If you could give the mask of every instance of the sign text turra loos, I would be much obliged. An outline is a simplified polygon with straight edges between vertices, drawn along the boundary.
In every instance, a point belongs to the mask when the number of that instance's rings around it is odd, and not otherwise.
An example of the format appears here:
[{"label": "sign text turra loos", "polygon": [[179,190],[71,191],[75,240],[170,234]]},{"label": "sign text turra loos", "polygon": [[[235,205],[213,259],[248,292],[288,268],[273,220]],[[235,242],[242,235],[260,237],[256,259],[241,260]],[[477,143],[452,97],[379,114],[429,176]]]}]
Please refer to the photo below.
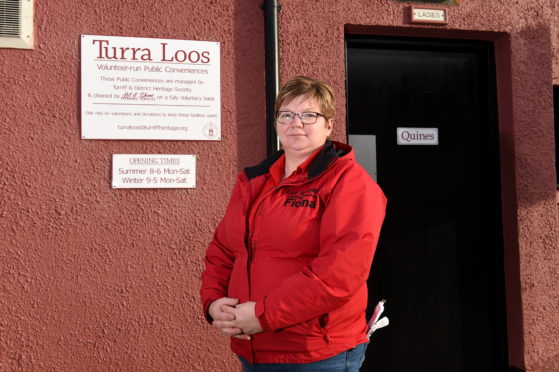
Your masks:
[{"label": "sign text turra loos", "polygon": [[[93,39],[91,44],[98,46],[98,52],[97,59],[129,61],[149,61],[154,62],[151,48],[121,47],[111,46],[109,40]],[[174,50],[168,50],[168,43],[161,42],[160,57],[156,62],[173,62],[199,64],[207,64],[211,62],[211,58],[210,51],[205,50],[203,51],[194,50],[188,51],[180,49]]]}]

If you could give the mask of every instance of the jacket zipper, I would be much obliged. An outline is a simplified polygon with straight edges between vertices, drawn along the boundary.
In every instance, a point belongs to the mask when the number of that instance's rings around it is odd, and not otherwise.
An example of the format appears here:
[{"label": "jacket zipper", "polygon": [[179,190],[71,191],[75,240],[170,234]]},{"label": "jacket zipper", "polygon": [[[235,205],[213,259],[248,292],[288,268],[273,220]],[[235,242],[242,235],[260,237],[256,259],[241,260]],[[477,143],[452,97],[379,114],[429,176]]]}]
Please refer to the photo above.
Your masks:
[{"label": "jacket zipper", "polygon": [[[254,215],[256,216],[260,207],[265,199],[273,193],[283,187],[292,186],[298,186],[306,184],[311,182],[322,176],[336,162],[334,160],[321,174],[309,179],[303,180],[305,181],[299,183],[295,182],[287,183],[281,183],[268,190],[264,196],[259,200],[258,204],[255,208]],[[251,298],[251,283],[250,279],[252,258],[253,254],[253,244],[254,228],[256,218],[253,219],[253,226],[248,226],[248,220],[247,225],[249,229],[249,238],[247,244],[248,250],[247,273],[248,279],[248,283],[249,301]],[[250,212],[248,216],[247,214],[247,219],[250,219]]]},{"label": "jacket zipper", "polygon": [[[252,300],[251,285],[251,269],[253,253],[253,246],[254,226],[248,226],[248,222],[247,220],[247,225],[249,229],[249,233],[247,245],[248,249],[247,270],[248,285],[248,289],[249,301]],[[254,213],[255,217],[264,199],[268,197],[271,193],[280,188],[280,185],[278,185],[269,190],[259,201],[255,208]],[[256,363],[256,357],[254,347],[254,342],[251,336],[250,342],[251,348],[251,352],[253,364]],[[246,218],[250,221],[250,211]],[[253,225],[256,225],[255,219],[253,219]]]},{"label": "jacket zipper", "polygon": [[[268,190],[264,196],[259,201],[254,210],[254,216],[256,216],[260,207],[265,199],[273,193],[283,187],[292,186],[296,185],[297,186],[303,185],[311,182],[322,176],[336,161],[332,161],[322,173],[310,179],[307,179],[302,182],[281,183]],[[253,218],[253,226],[248,226],[248,220],[247,225],[249,229],[249,238],[247,244],[248,249],[247,268],[248,288],[249,302],[252,296],[251,289],[251,269],[253,254],[253,246],[254,226],[256,225],[255,218]],[[253,364],[256,362],[253,337],[250,341],[251,347],[251,352]],[[323,336],[327,343],[331,342],[330,338],[326,333],[327,330],[323,329]],[[250,212],[246,218],[250,221]]]}]

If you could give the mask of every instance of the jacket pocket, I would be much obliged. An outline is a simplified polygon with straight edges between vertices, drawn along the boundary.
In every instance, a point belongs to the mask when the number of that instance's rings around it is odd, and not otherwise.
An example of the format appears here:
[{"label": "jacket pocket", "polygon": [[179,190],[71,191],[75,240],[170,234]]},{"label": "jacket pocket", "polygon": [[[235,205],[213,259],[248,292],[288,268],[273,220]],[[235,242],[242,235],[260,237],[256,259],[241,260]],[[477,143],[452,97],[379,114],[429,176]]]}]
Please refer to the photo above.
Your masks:
[{"label": "jacket pocket", "polygon": [[328,343],[332,342],[332,340],[329,336],[328,334],[328,330],[327,326],[329,321],[329,313],[321,315],[318,319],[319,326],[321,333],[321,334],[325,342]]},{"label": "jacket pocket", "polygon": [[290,333],[296,335],[307,337],[322,337],[323,333],[320,324],[320,318],[314,318],[309,320],[308,320],[283,329],[282,332]]}]

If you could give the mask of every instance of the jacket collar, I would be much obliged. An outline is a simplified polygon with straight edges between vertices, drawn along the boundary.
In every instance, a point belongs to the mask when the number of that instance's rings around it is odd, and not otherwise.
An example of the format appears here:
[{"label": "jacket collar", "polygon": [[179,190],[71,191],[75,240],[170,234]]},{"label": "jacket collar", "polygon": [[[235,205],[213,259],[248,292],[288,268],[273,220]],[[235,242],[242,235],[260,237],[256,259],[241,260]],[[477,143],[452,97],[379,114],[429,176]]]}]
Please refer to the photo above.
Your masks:
[{"label": "jacket collar", "polygon": [[[307,178],[313,178],[323,173],[333,161],[346,155],[351,151],[351,147],[347,145],[338,142],[334,142],[327,140],[325,144],[320,151],[320,152],[308,168]],[[268,173],[271,166],[285,153],[281,150],[273,154],[256,166],[244,168],[245,173],[248,179],[250,180],[254,178]]]}]

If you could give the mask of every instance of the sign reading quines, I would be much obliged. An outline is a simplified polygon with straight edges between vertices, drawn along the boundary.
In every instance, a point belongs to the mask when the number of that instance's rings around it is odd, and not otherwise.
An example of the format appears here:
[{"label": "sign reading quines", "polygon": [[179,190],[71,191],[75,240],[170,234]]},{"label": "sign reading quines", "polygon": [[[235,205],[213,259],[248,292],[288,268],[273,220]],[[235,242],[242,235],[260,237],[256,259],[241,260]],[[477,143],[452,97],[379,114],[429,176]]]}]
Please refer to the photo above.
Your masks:
[{"label": "sign reading quines", "polygon": [[123,37],[82,35],[81,42],[81,103],[82,139],[152,139],[175,140],[221,140],[220,67],[220,42],[214,42]]},{"label": "sign reading quines", "polygon": [[438,128],[427,128],[405,127],[397,127],[397,145],[438,145],[439,141]]},{"label": "sign reading quines", "polygon": [[195,155],[143,154],[113,154],[112,185],[113,188],[196,188],[196,159]]}]

